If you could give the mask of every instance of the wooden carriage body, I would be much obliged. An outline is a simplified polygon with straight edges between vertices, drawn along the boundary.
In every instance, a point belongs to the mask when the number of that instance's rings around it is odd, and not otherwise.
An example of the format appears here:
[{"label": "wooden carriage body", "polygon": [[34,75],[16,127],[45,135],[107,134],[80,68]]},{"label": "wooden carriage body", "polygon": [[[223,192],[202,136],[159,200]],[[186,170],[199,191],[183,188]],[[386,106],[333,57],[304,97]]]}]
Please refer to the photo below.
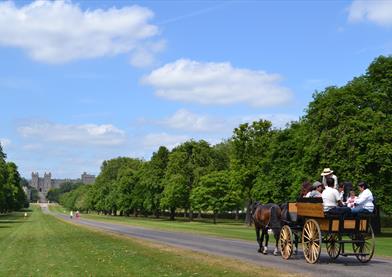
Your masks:
[{"label": "wooden carriage body", "polygon": [[[308,263],[316,263],[320,256],[322,243],[326,243],[327,252],[332,260],[336,259],[339,255],[346,256],[355,255],[359,261],[364,263],[370,261],[374,253],[375,245],[374,234],[371,225],[371,221],[372,215],[365,215],[343,218],[337,215],[330,215],[324,212],[323,206],[321,198],[303,198],[294,203],[288,203],[288,213],[290,218],[282,228],[280,236],[280,245],[282,257],[287,260],[293,254],[293,243],[297,244],[301,240],[305,258]],[[347,243],[354,249],[352,253],[347,252]]]}]

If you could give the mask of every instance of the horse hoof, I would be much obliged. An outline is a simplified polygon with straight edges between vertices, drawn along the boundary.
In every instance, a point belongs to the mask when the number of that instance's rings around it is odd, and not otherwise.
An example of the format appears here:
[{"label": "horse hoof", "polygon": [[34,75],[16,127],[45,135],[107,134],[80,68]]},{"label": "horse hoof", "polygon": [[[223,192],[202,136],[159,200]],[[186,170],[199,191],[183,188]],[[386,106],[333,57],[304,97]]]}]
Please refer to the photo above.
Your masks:
[{"label": "horse hoof", "polygon": [[275,256],[279,255],[278,254],[277,250],[276,253],[274,250],[273,255]]}]

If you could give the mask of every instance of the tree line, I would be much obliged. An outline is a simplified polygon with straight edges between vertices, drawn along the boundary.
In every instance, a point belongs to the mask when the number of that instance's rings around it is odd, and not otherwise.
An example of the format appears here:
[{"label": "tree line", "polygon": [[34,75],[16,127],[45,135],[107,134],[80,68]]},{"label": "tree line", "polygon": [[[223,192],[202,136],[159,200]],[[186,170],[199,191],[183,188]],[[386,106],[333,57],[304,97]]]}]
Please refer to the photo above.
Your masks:
[{"label": "tree line", "polygon": [[163,211],[168,212],[173,220],[177,210],[184,211],[191,218],[202,212],[210,212],[215,216],[222,212],[236,212],[245,210],[252,201],[280,203],[296,200],[302,182],[319,180],[322,169],[326,167],[332,168],[341,181],[350,181],[355,184],[361,180],[367,181],[383,212],[392,213],[392,57],[380,56],[371,63],[365,74],[355,78],[342,87],[330,86],[321,91],[316,91],[303,116],[298,121],[292,122],[282,129],[272,128],[271,122],[261,119],[252,123],[244,123],[235,128],[231,137],[219,144],[212,146],[204,140],[197,141],[191,140],[183,143],[170,151],[165,146],[160,146],[149,161],[126,157],[120,157],[103,162],[100,173],[94,184],[81,186],[60,196],[60,203],[68,208],[81,210],[123,215],[138,214],[159,216]]},{"label": "tree line", "polygon": [[24,207],[28,207],[29,203],[28,203],[26,195],[22,187],[22,179],[18,171],[16,164],[12,162],[6,162],[6,155],[3,151],[1,144],[0,145],[0,214],[7,213],[16,210],[18,210]]}]

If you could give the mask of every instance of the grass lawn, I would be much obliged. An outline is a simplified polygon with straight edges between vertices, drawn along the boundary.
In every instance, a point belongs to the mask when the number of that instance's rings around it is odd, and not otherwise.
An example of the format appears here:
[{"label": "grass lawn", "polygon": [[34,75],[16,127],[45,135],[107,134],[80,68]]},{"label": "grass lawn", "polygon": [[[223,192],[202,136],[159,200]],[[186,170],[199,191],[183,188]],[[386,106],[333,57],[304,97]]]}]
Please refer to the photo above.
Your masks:
[{"label": "grass lawn", "polygon": [[[187,232],[210,235],[220,237],[241,239],[255,242],[255,248],[257,247],[254,228],[253,226],[246,226],[243,222],[239,222],[224,220],[218,224],[213,224],[207,221],[198,221],[196,220],[192,222],[179,218],[175,221],[172,221],[165,219],[147,218],[139,217],[138,218],[132,217],[108,216],[93,214],[82,214],[83,218],[126,224],[164,230]],[[382,234],[376,237],[376,247],[375,256],[392,257],[392,228],[382,228]],[[53,205],[51,209],[58,212],[66,212],[61,206]],[[274,238],[271,234],[269,245],[274,246]],[[322,247],[325,250],[324,244]]]},{"label": "grass lawn", "polygon": [[0,247],[1,251],[0,276],[288,276],[288,273],[281,273],[269,268],[264,268],[231,259],[212,256],[160,245],[103,233],[66,223],[49,215],[43,214],[37,206],[33,206],[27,218],[23,218],[23,213],[13,213],[7,216],[0,216]]}]

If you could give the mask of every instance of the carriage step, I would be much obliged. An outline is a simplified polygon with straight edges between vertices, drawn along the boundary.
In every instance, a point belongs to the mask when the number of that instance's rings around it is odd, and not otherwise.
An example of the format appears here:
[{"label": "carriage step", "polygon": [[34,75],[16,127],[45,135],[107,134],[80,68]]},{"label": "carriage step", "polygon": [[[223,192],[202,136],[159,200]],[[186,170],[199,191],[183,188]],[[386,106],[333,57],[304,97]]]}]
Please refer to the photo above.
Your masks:
[{"label": "carriage step", "polygon": [[366,256],[370,254],[366,253],[362,253],[364,254],[358,253],[342,253],[341,256],[346,256],[344,257],[351,256],[355,256],[357,255],[362,256]]}]

